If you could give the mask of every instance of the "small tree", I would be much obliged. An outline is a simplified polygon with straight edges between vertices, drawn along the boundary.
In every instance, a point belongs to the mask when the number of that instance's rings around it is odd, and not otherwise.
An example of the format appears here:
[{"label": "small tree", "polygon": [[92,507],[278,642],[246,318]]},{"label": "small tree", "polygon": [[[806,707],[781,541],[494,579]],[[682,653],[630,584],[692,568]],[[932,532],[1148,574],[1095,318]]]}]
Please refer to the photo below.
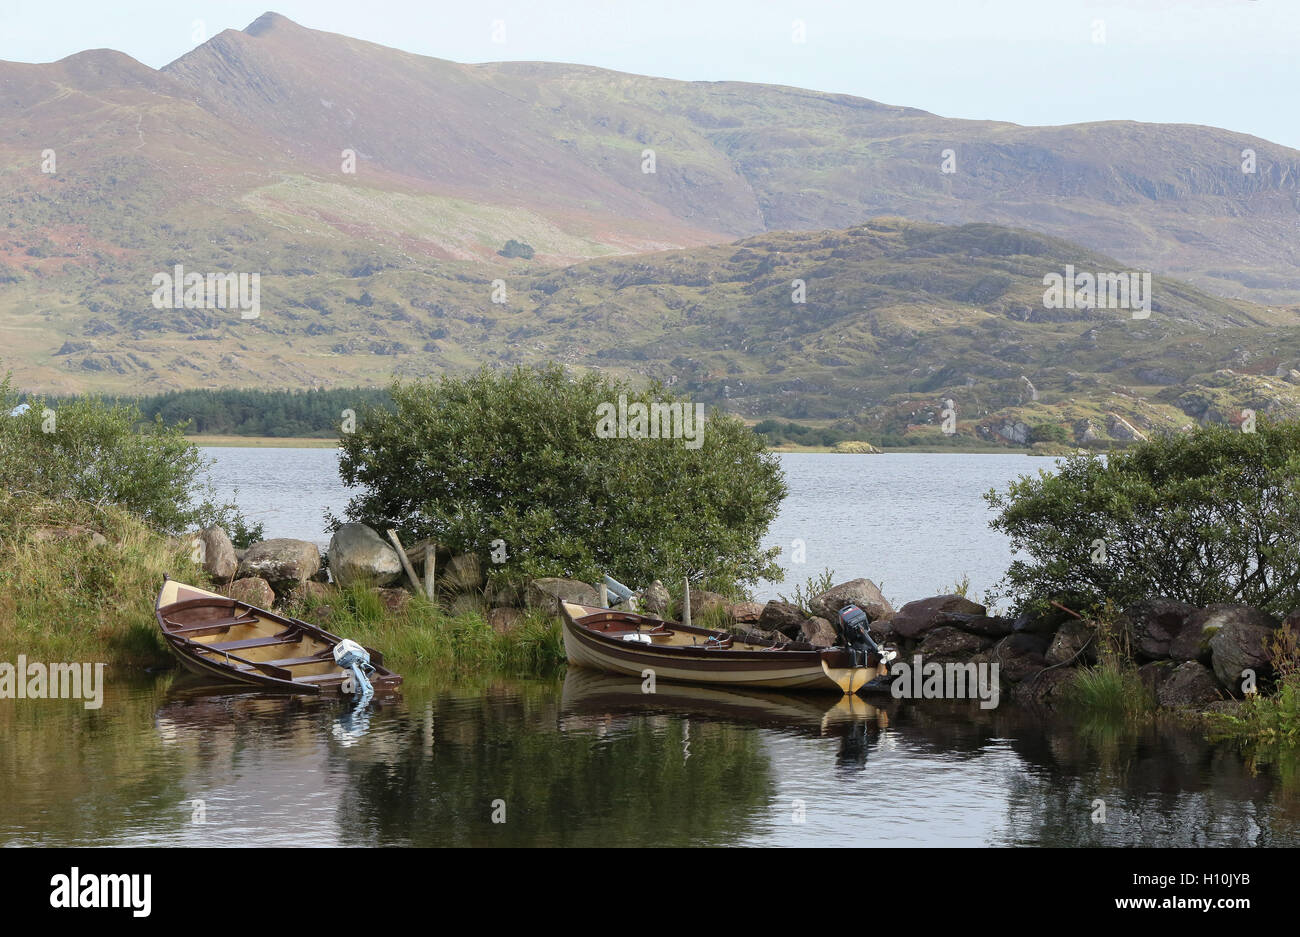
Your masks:
[{"label": "small tree", "polygon": [[474,552],[490,560],[489,573],[511,579],[560,575],[594,582],[604,572],[633,585],[690,575],[696,580],[731,584],[779,577],[772,550],[761,550],[761,540],[786,492],[777,460],[764,452],[763,440],[737,419],[713,412],[695,449],[682,438],[604,438],[598,432],[598,408],[626,398],[629,407],[636,403],[681,403],[657,385],[639,393],[623,383],[591,375],[572,380],[559,366],[497,373],[484,369],[467,378],[395,384],[391,390],[396,412],[372,409],[364,413],[355,432],[341,437],[340,473],[346,485],[363,489],[346,507],[346,518],[383,529],[392,525],[413,541],[430,536],[458,551]]},{"label": "small tree", "polygon": [[135,405],[111,404],[98,397],[83,397],[55,403],[36,396],[20,405],[8,376],[0,384],[0,482],[7,491],[25,491],[48,499],[72,499],[98,505],[112,504],[128,510],[159,531],[176,534],[191,526],[215,523],[233,524],[239,517],[234,504],[216,505],[213,491],[204,474],[211,464],[183,434],[184,424],[166,426],[160,418],[139,427],[143,419]]},{"label": "small tree", "polygon": [[1205,426],[1183,435],[1163,434],[1107,457],[1080,453],[1061,461],[1056,472],[1020,477],[1003,495],[992,489],[984,498],[1000,513],[990,526],[1009,534],[1013,550],[1026,556],[1013,561],[1001,586],[1001,596],[1013,599],[1020,608],[1040,606],[1053,599],[1096,611],[1108,597],[1120,606],[1148,596],[1178,599],[1200,606],[1218,602],[1240,602],[1285,615],[1300,604],[1300,424],[1260,422],[1256,433],[1244,433],[1227,426]]},{"label": "small tree", "polygon": [[508,258],[532,259],[535,253],[534,249],[529,245],[514,239],[509,239],[504,246],[502,250],[498,252],[499,255]]}]

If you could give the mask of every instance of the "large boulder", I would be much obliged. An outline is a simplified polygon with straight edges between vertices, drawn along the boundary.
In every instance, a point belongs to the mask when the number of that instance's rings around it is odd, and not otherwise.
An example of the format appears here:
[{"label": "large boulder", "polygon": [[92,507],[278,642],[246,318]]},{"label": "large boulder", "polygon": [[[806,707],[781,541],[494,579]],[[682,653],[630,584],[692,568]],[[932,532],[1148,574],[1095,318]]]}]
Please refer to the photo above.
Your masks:
[{"label": "large boulder", "polygon": [[815,616],[804,621],[801,626],[800,635],[800,640],[817,647],[834,647],[837,639],[835,627],[825,618]]},{"label": "large boulder", "polygon": [[331,538],[327,552],[331,574],[336,583],[345,587],[357,584],[368,586],[385,586],[397,581],[403,573],[403,566],[394,547],[369,526],[358,523],[348,523],[340,526]]},{"label": "large boulder", "polygon": [[1194,661],[1186,661],[1177,665],[1160,684],[1156,691],[1157,701],[1161,706],[1171,708],[1203,708],[1213,701],[1221,698],[1221,692],[1214,674],[1201,663]]},{"label": "large boulder", "polygon": [[662,582],[656,579],[645,589],[638,596],[640,607],[646,615],[662,619],[666,617],[670,600],[670,594]]},{"label": "large boulder", "polygon": [[213,579],[221,581],[230,580],[237,573],[239,562],[233,544],[223,528],[219,526],[212,526],[198,531],[193,537],[199,548],[199,560],[202,567]]},{"label": "large boulder", "polygon": [[569,602],[582,605],[595,606],[599,605],[599,596],[595,588],[588,583],[561,578],[548,577],[530,580],[525,592],[526,607],[542,609],[552,614],[559,614],[560,602]]},{"label": "large boulder", "polygon": [[287,598],[289,604],[300,606],[327,604],[332,601],[336,593],[335,587],[312,580],[309,580],[298,584],[291,589]]},{"label": "large boulder", "polygon": [[1011,686],[1010,691],[1010,698],[1016,705],[1047,708],[1053,708],[1063,700],[1077,672],[1070,668],[1043,669],[1033,676]]},{"label": "large boulder", "polygon": [[942,625],[926,632],[917,651],[925,662],[962,662],[993,644],[993,638],[972,634],[950,625]]},{"label": "large boulder", "polygon": [[986,608],[959,595],[954,594],[928,598],[909,602],[896,612],[890,620],[890,628],[895,635],[909,639],[918,637],[927,631],[942,625],[955,625],[959,627],[976,619],[986,617]]},{"label": "large boulder", "polygon": [[270,609],[274,603],[276,596],[271,586],[265,579],[258,577],[246,577],[232,582],[224,590],[227,596],[255,607],[263,609]]},{"label": "large boulder", "polygon": [[801,609],[794,604],[774,599],[766,603],[758,621],[758,626],[761,630],[778,632],[788,637],[796,637],[805,618]]},{"label": "large boulder", "polygon": [[1189,617],[1196,611],[1195,607],[1181,601],[1157,598],[1143,600],[1127,607],[1122,611],[1118,623],[1122,632],[1127,634],[1133,652],[1140,661],[1169,659],[1171,643],[1183,632]]},{"label": "large boulder", "polygon": [[[1219,625],[1209,641],[1212,668],[1221,684],[1236,693],[1241,692],[1243,670],[1253,670],[1260,677],[1267,676],[1271,671],[1269,646],[1278,629],[1278,622],[1272,616],[1251,607],[1238,605],[1215,605],[1204,610],[1212,616],[1206,620]],[[1205,629],[1214,626],[1207,623]]]},{"label": "large boulder", "polygon": [[1068,661],[1074,665],[1092,664],[1096,659],[1097,645],[1094,628],[1086,622],[1076,619],[1071,619],[1061,625],[1052,639],[1045,656],[1049,664],[1057,664],[1066,665]]},{"label": "large boulder", "polygon": [[316,545],[308,541],[285,538],[279,538],[256,543],[249,547],[239,567],[238,577],[243,578],[256,576],[266,580],[278,594],[285,594],[299,583],[311,579],[320,566],[320,554]]},{"label": "large boulder", "polygon": [[838,613],[844,606],[855,605],[864,611],[871,621],[891,618],[895,611],[874,583],[866,578],[858,578],[835,586],[809,601],[809,610],[814,616],[823,618],[832,622],[838,621]]}]

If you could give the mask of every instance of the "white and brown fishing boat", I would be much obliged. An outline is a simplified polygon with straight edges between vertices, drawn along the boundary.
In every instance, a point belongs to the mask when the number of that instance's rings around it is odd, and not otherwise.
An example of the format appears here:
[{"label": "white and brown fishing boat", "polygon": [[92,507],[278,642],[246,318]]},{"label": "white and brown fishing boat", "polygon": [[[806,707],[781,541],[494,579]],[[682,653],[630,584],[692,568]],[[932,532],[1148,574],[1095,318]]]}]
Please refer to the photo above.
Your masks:
[{"label": "white and brown fishing boat", "polygon": [[[166,579],[156,600],[156,619],[169,649],[187,670],[219,682],[310,694],[360,692],[367,681],[376,691],[397,686],[403,678],[384,668],[380,652],[358,646],[309,623],[294,619],[197,587]],[[365,678],[358,687],[357,668],[339,663],[336,647],[350,645],[367,654]]]},{"label": "white and brown fishing boat", "polygon": [[610,673],[640,676],[652,670],[656,680],[737,687],[752,687],[797,690],[838,690],[844,693],[856,692],[871,680],[887,674],[887,662],[892,653],[875,647],[823,648],[792,642],[783,644],[756,638],[743,639],[712,629],[663,621],[629,612],[562,602],[563,633],[568,663]]}]

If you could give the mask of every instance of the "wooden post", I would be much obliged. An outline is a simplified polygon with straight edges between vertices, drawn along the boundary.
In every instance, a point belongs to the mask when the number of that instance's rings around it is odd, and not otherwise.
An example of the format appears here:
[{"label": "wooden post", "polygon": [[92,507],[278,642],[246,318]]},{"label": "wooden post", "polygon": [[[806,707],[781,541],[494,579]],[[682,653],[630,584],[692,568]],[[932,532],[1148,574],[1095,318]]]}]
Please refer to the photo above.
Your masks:
[{"label": "wooden post", "polygon": [[432,602],[435,598],[436,550],[432,544],[426,544],[424,552],[424,589],[426,597]]},{"label": "wooden post", "polygon": [[602,581],[599,587],[599,603],[602,608],[609,608],[609,593],[607,585]]},{"label": "wooden post", "polygon": [[683,614],[683,618],[682,625],[691,626],[691,607],[689,578],[685,578],[684,583]]},{"label": "wooden post", "polygon": [[397,551],[400,560],[417,594],[422,591],[422,585],[410,561],[407,557],[404,549],[401,544],[395,529],[388,529],[388,535]]}]

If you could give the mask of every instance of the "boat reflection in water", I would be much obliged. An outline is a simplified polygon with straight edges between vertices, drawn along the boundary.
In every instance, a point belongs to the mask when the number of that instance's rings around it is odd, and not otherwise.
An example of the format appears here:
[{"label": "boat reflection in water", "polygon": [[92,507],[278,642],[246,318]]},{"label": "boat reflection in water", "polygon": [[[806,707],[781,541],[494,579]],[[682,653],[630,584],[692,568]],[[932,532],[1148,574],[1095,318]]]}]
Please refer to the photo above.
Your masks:
[{"label": "boat reflection in water", "polygon": [[318,726],[333,715],[329,735],[343,746],[349,747],[367,734],[374,711],[397,705],[402,697],[397,692],[384,692],[366,701],[334,698],[218,685],[189,673],[180,673],[173,680],[156,712],[154,722],[160,738],[166,743],[183,744],[190,738],[235,748],[241,738],[254,734],[263,737],[283,736],[286,743],[296,734],[303,746],[311,746],[319,740]]},{"label": "boat reflection in water", "polygon": [[785,693],[768,690],[746,690],[655,681],[653,692],[646,692],[647,682],[630,676],[615,675],[578,667],[568,667],[562,689],[560,727],[562,731],[580,731],[604,736],[627,726],[632,721],[656,715],[770,729],[799,737],[838,738],[841,744],[835,760],[839,768],[865,769],[868,754],[880,741],[891,725],[889,710],[882,705],[869,703],[855,694]]}]

